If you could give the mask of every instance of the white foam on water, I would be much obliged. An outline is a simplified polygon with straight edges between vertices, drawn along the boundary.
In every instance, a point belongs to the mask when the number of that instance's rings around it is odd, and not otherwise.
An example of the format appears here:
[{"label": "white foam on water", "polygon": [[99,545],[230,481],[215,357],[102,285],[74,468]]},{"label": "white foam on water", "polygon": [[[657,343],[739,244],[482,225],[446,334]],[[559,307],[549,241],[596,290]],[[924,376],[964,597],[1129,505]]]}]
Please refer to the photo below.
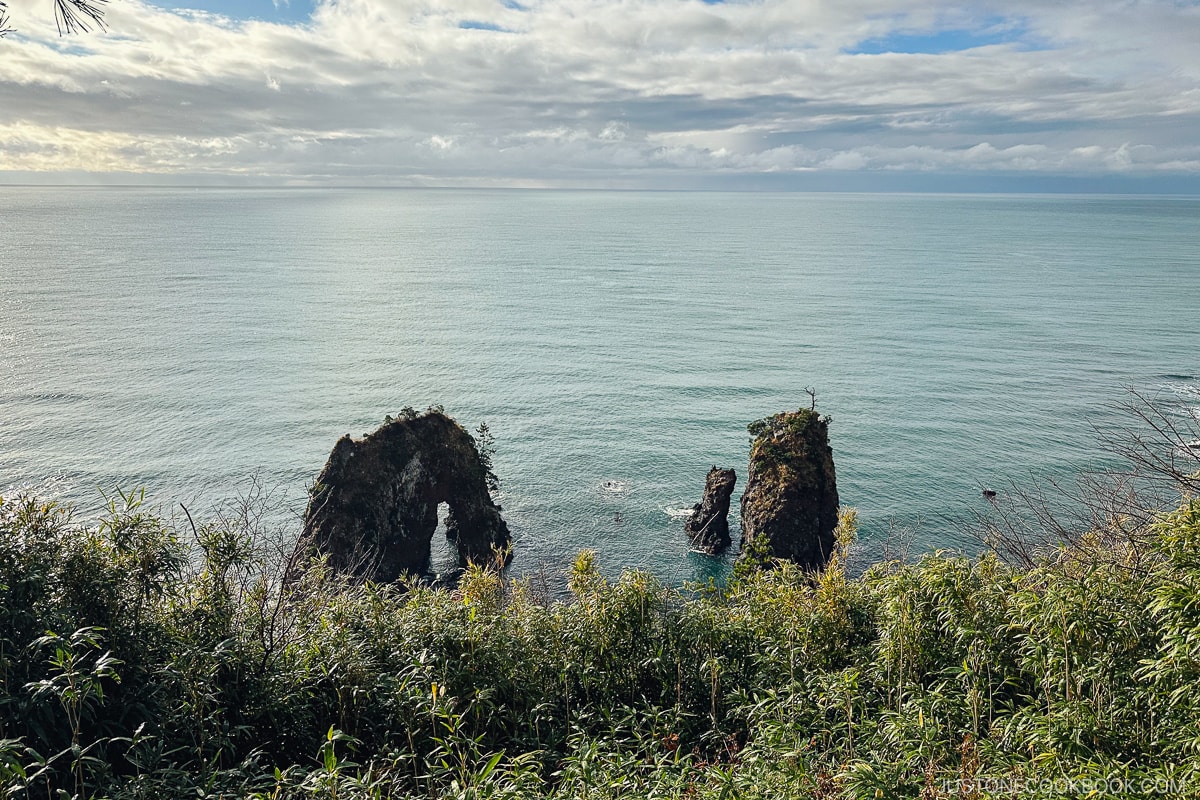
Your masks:
[{"label": "white foam on water", "polygon": [[1200,385],[1183,382],[1170,382],[1164,384],[1164,387],[1180,398],[1193,399],[1200,399]]},{"label": "white foam on water", "polygon": [[691,516],[693,509],[689,507],[674,507],[668,506],[663,508],[664,513],[671,518],[685,518]]}]

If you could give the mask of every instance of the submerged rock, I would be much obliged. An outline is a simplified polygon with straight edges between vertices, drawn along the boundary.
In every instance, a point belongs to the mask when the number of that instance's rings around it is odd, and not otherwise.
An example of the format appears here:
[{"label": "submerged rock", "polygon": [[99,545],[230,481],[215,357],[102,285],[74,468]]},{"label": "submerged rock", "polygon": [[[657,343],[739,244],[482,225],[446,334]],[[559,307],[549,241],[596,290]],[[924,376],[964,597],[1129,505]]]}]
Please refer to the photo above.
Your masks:
[{"label": "submerged rock", "polygon": [[712,555],[723,553],[731,544],[728,521],[728,514],[732,492],[736,482],[736,472],[732,469],[720,469],[714,465],[707,475],[702,503],[694,505],[692,515],[686,520],[684,528],[693,548]]},{"label": "submerged rock", "polygon": [[828,563],[833,551],[839,504],[832,451],[828,442],[828,421],[814,410],[802,409],[795,412],[784,412],[754,423],[748,427],[754,438],[751,449],[748,480],[741,501],[743,553],[754,550],[775,558],[791,560],[808,569],[821,569]]},{"label": "submerged rock", "polygon": [[472,437],[458,423],[437,409],[421,414],[410,413],[388,421],[375,432],[357,440],[345,435],[337,442],[312,491],[304,523],[304,536],[327,557],[331,568],[374,583],[392,581],[404,574],[422,574],[428,568],[439,503],[447,503],[446,537],[456,544],[460,564],[490,562],[496,549],[507,551],[511,540],[509,530],[488,492],[488,468]]}]

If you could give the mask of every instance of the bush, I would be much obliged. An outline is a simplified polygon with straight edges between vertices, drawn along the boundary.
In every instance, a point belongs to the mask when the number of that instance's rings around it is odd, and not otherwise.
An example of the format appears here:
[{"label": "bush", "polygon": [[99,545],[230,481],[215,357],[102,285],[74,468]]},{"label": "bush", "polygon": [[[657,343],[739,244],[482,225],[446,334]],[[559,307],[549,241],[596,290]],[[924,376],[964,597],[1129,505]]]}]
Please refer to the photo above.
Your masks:
[{"label": "bush", "polygon": [[[570,599],[553,602],[487,568],[471,567],[456,589],[351,584],[268,533],[246,502],[193,528],[145,512],[141,495],[118,494],[99,523],[78,525],[67,510],[25,496],[0,502],[0,777],[8,796],[143,797],[680,797],[984,797],[981,787],[1030,785],[1029,780],[1159,782],[1193,786],[1200,747],[1200,590],[1200,503],[1188,500],[1156,521],[1146,553],[1112,550],[1108,558],[1064,545],[1031,566],[1013,566],[990,552],[976,559],[935,552],[912,564],[880,563],[858,577],[847,575],[842,550],[817,577],[784,564],[742,568],[727,587],[670,588],[641,571],[605,580],[592,553],[581,553],[569,575]],[[841,546],[852,539],[853,515],[843,515]]]}]

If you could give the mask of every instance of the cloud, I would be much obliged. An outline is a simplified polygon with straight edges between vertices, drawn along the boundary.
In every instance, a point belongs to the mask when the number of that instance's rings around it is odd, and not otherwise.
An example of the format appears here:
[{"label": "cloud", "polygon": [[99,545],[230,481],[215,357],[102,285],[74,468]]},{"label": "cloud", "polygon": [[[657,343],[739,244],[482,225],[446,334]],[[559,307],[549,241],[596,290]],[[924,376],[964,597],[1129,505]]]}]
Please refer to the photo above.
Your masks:
[{"label": "cloud", "polygon": [[[481,0],[322,0],[303,26],[239,20],[202,12],[175,13],[133,0],[113,0],[107,36],[59,38],[41,2],[17,0],[10,5],[21,32],[0,42],[0,171],[118,171],[125,174],[254,176],[263,181],[608,185],[662,185],[680,176],[874,172],[1118,175],[1195,175],[1200,158],[1194,134],[1200,122],[1200,7],[1164,1],[1132,4],[1110,0],[960,5],[951,2],[740,0],[712,5],[694,0],[541,0],[521,4]],[[936,42],[936,52],[859,52],[864,42],[888,42]]]}]

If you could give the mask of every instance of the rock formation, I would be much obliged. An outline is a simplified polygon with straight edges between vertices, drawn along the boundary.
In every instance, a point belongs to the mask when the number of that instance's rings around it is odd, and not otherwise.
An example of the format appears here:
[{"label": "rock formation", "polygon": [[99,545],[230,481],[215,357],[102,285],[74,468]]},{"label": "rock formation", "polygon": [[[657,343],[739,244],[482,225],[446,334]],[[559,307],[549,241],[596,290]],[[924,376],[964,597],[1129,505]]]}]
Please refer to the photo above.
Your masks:
[{"label": "rock formation", "polygon": [[436,529],[439,502],[448,504],[447,539],[456,544],[460,563],[491,561],[494,548],[508,549],[511,535],[488,491],[488,469],[472,437],[458,423],[437,409],[419,415],[407,410],[399,419],[386,421],[378,430],[357,441],[346,435],[337,442],[312,491],[304,523],[304,534],[321,553],[327,554],[330,567],[361,579],[377,582],[393,581],[403,574],[421,574],[428,570],[432,538]]},{"label": "rock formation", "polygon": [[732,469],[720,469],[713,465],[706,478],[704,494],[701,504],[694,505],[692,514],[687,520],[684,527],[693,548],[712,555],[723,553],[731,544],[728,521],[728,515],[731,495],[736,482],[736,472]]},{"label": "rock formation", "polygon": [[839,501],[832,452],[828,442],[828,421],[813,410],[802,409],[795,412],[785,412],[751,424],[749,429],[754,438],[751,449],[748,480],[741,501],[743,554],[753,549],[775,558],[791,560],[808,569],[821,569],[828,563],[833,551]]}]

